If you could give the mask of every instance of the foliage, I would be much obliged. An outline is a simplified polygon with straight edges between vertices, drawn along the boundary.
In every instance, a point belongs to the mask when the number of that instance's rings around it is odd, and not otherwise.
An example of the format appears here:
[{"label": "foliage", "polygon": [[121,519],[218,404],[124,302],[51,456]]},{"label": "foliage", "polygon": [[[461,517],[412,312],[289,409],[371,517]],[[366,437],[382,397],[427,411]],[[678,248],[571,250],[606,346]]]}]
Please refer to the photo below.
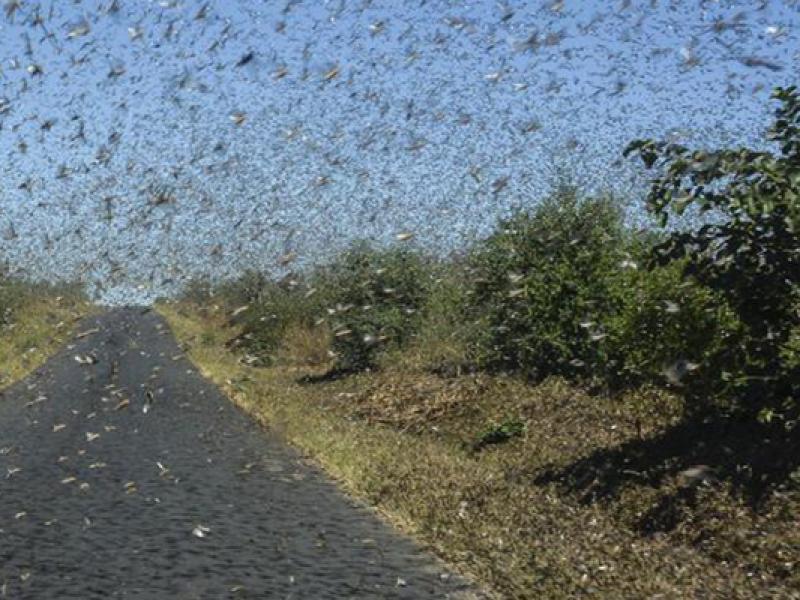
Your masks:
[{"label": "foliage", "polygon": [[624,245],[625,234],[621,210],[612,198],[582,198],[574,188],[562,187],[530,212],[522,212],[500,223],[495,232],[478,247],[472,257],[472,265],[476,272],[472,304],[475,317],[483,322],[484,333],[476,342],[480,362],[489,367],[523,372],[535,379],[557,374],[575,377],[589,375],[593,366],[606,363],[602,345],[597,343],[605,337],[602,324],[608,316],[617,312],[622,303],[621,290],[616,281],[627,267]]},{"label": "foliage", "polygon": [[243,304],[233,307],[244,309],[235,318],[242,328],[241,347],[257,357],[261,364],[270,364],[274,361],[288,331],[294,331],[296,327],[314,328],[314,317],[321,309],[320,302],[306,287],[299,278],[288,277],[276,282],[250,272],[234,283],[228,285],[227,294]]},{"label": "foliage", "polygon": [[646,262],[646,240],[638,241],[630,250],[635,259],[636,269],[629,269],[616,280],[622,300],[617,313],[608,316],[603,328],[607,336],[597,343],[603,346],[606,359],[606,369],[598,374],[611,389],[637,388],[643,385],[658,384],[687,389],[689,385],[696,389],[705,388],[709,379],[715,377],[719,365],[717,360],[722,349],[737,342],[740,331],[738,322],[725,303],[716,293],[691,281],[682,281],[682,264],[676,263],[649,269],[639,267]]},{"label": "foliage", "polygon": [[345,370],[361,370],[375,366],[378,354],[382,351],[407,345],[416,335],[420,321],[420,310],[424,305],[431,283],[429,261],[421,254],[405,248],[376,249],[364,241],[352,245],[333,262],[314,274],[313,283],[325,300],[329,320],[333,334],[333,350],[337,357],[338,367]]},{"label": "foliage", "polygon": [[461,373],[472,368],[470,361],[470,344],[477,334],[477,326],[469,317],[468,309],[471,291],[469,283],[471,275],[467,267],[459,257],[453,256],[430,265],[429,287],[420,312],[420,322],[412,343],[396,352],[383,355],[385,361],[395,366],[399,364],[411,369],[420,368],[444,375]]},{"label": "foliage", "polygon": [[288,325],[285,329],[281,343],[279,358],[282,364],[311,367],[326,365],[332,361],[329,352],[331,341],[330,331],[324,325],[306,324],[296,322]]},{"label": "foliage", "polygon": [[207,302],[213,295],[213,287],[210,281],[206,278],[202,278],[198,277],[191,280],[183,289],[181,295],[181,299],[200,305]]},{"label": "foliage", "polygon": [[471,450],[475,452],[479,451],[490,445],[505,443],[513,438],[521,436],[525,431],[525,425],[522,421],[516,420],[507,420],[499,424],[494,425],[483,431],[471,445]]},{"label": "foliage", "polygon": [[[243,305],[251,303],[259,303],[262,299],[262,295],[271,282],[267,274],[261,271],[251,269],[245,271],[235,279],[223,282],[214,291],[227,299],[230,303],[238,305]],[[200,283],[202,291],[203,285],[202,280]]]},{"label": "foliage", "polygon": [[635,233],[625,225],[622,209],[613,197],[582,197],[575,188],[563,184],[531,211],[521,211],[498,223],[494,232],[461,257],[436,262],[407,246],[376,248],[365,242],[355,243],[330,263],[303,277],[291,273],[278,282],[255,270],[219,288],[230,307],[247,306],[235,319],[245,326],[241,341],[250,352],[270,358],[281,345],[291,346],[292,361],[323,364],[330,342],[339,370],[363,370],[384,361],[429,369],[441,374],[457,374],[477,366],[520,373],[536,381],[555,375],[613,390],[663,384],[680,390],[691,399],[690,408],[699,411],[726,402],[768,418],[775,414],[792,421],[800,377],[800,329],[798,213],[800,103],[793,87],[776,92],[782,102],[771,138],[781,144],[779,155],[742,149],[695,153],[679,145],[638,140],[626,152],[638,151],[646,165],[662,169],[647,198],[648,209],[666,226],[670,215],[694,207],[708,217],[685,230],[670,228],[661,232]]},{"label": "foliage", "polygon": [[628,146],[626,153],[637,152],[646,166],[659,170],[647,198],[647,208],[666,226],[671,214],[681,215],[689,206],[710,217],[705,222],[688,230],[671,231],[664,242],[653,248],[653,263],[661,265],[684,260],[683,276],[711,289],[723,297],[745,329],[739,344],[731,344],[721,350],[721,367],[714,387],[708,392],[733,400],[736,409],[758,414],[764,421],[780,414],[790,425],[798,415],[797,395],[800,391],[800,374],[796,362],[787,359],[787,347],[800,324],[800,98],[794,86],[777,89],[773,96],[781,102],[768,137],[780,147],[777,153],[740,148],[711,151],[691,151],[682,145],[639,139]]}]

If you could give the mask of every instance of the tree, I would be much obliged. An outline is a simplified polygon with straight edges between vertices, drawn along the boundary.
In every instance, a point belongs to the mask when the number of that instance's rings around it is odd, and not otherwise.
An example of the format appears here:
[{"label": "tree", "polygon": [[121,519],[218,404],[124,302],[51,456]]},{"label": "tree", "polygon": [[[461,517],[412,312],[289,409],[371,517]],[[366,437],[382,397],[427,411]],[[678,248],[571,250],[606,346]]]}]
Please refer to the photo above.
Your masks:
[{"label": "tree", "polygon": [[665,241],[653,246],[653,265],[685,260],[683,275],[719,292],[729,304],[744,328],[742,343],[725,349],[726,355],[715,392],[732,400],[737,408],[756,413],[765,422],[780,416],[792,427],[798,415],[797,395],[800,390],[800,362],[791,347],[795,344],[800,323],[799,301],[800,275],[800,96],[795,85],[787,88],[776,88],[772,97],[781,102],[767,138],[777,144],[778,152],[756,151],[745,148],[710,151],[690,150],[682,145],[648,140],[635,140],[625,150],[625,156],[636,152],[646,166],[662,173],[652,181],[646,201],[648,210],[658,218],[662,227],[667,228],[670,214],[681,215],[690,206],[698,211],[698,225],[688,230],[671,230]]}]

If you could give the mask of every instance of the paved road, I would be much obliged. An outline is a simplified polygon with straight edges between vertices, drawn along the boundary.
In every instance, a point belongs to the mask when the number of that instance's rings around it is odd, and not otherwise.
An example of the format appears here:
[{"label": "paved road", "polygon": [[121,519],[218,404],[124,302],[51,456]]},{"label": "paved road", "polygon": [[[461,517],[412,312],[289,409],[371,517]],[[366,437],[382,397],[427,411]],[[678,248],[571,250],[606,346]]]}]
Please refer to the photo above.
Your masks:
[{"label": "paved road", "polygon": [[180,599],[267,598],[475,598],[457,577],[449,577],[437,562],[336,490],[335,485],[274,437],[258,428],[192,368],[159,316],[142,309],[116,309],[85,321],[82,330],[99,330],[73,342],[30,377],[0,395],[0,597],[37,599],[93,598]]}]

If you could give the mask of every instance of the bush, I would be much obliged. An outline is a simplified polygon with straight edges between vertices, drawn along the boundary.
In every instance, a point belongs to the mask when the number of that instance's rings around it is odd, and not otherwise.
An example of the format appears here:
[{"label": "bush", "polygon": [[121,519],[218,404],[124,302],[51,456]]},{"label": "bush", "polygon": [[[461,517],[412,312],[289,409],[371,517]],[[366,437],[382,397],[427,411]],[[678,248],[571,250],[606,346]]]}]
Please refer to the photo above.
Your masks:
[{"label": "bush", "polygon": [[800,321],[800,98],[795,87],[777,88],[773,96],[781,102],[768,138],[779,145],[779,153],[759,152],[744,148],[694,152],[680,145],[641,139],[630,144],[625,153],[637,152],[646,166],[658,170],[647,199],[647,208],[666,226],[671,215],[681,215],[689,206],[711,217],[690,229],[671,231],[664,242],[653,247],[652,258],[655,264],[683,263],[682,276],[712,290],[725,299],[743,329],[740,342],[720,349],[717,360],[721,367],[705,394],[732,400],[735,411],[758,415],[765,422],[780,416],[792,427],[800,412],[797,400],[800,389],[800,374],[793,345]]},{"label": "bush", "polygon": [[494,234],[480,244],[472,256],[471,263],[476,273],[472,306],[473,315],[482,322],[482,330],[475,341],[478,358],[483,365],[491,368],[524,372],[528,376],[538,380],[551,375],[585,377],[598,367],[605,369],[607,361],[601,340],[607,335],[603,329],[610,317],[618,313],[624,302],[624,292],[618,281],[629,266],[629,258],[625,251],[625,231],[622,211],[612,198],[581,198],[574,188],[562,187],[530,212],[522,212],[500,223]]},{"label": "bush", "polygon": [[272,281],[251,272],[245,278],[227,286],[227,291],[222,292],[230,301],[235,299],[235,304],[243,303],[235,308],[248,306],[234,318],[242,326],[242,334],[238,337],[239,346],[258,358],[261,365],[268,365],[274,362],[283,343],[287,331],[299,328],[313,330],[315,320],[321,309],[320,303],[311,290],[297,278],[287,278],[278,282]]},{"label": "bush", "polygon": [[430,262],[420,254],[405,248],[376,249],[363,241],[352,245],[333,262],[315,273],[312,280],[325,304],[333,336],[333,350],[337,357],[337,367],[344,370],[362,370],[376,366],[376,359],[381,352],[406,346],[416,335],[420,322],[420,311],[426,300],[431,283]]},{"label": "bush", "polygon": [[720,294],[694,282],[683,281],[679,264],[645,267],[650,246],[663,238],[651,233],[636,235],[624,225],[622,211],[612,198],[581,198],[573,188],[562,187],[531,213],[520,213],[503,223],[474,253],[472,263],[476,273],[472,311],[483,324],[474,340],[480,361],[487,367],[515,371],[537,380],[556,374],[614,391],[653,383],[685,388],[689,382],[696,389],[715,375],[720,351],[739,340],[740,325]]},{"label": "bush", "polygon": [[472,368],[470,345],[475,336],[476,325],[469,317],[470,280],[471,273],[461,258],[452,257],[432,264],[428,290],[420,312],[420,322],[412,343],[401,351],[384,355],[385,361],[412,369],[422,369],[442,374],[457,374]]},{"label": "bush", "polygon": [[[227,301],[233,305],[239,306],[253,303],[258,304],[262,299],[262,295],[272,282],[264,272],[250,269],[245,271],[233,280],[225,281],[216,288],[214,292],[224,297]],[[201,293],[208,284],[203,279],[198,282]]]},{"label": "bush", "polygon": [[213,286],[208,278],[197,277],[191,280],[186,284],[181,293],[181,299],[197,305],[202,305],[207,302],[213,295]]},{"label": "bush", "polygon": [[644,252],[636,251],[638,269],[630,270],[620,280],[622,302],[618,313],[609,317],[605,329],[609,335],[599,343],[604,344],[607,358],[607,368],[603,375],[607,384],[613,389],[632,388],[650,384],[667,385],[685,390],[705,388],[709,379],[716,377],[720,352],[729,345],[739,343],[740,325],[720,295],[691,281],[684,281],[681,275],[682,265],[676,264],[646,269]]}]

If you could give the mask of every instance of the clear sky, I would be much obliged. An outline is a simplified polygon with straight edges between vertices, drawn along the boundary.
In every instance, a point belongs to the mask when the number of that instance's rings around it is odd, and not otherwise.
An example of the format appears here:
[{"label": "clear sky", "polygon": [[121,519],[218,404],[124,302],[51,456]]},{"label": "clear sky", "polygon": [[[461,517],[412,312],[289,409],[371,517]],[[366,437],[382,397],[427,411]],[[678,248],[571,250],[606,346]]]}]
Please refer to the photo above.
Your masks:
[{"label": "clear sky", "polygon": [[514,207],[534,204],[562,172],[590,190],[611,189],[639,206],[644,176],[636,162],[620,159],[623,146],[635,137],[666,137],[704,146],[759,144],[771,116],[770,89],[797,82],[800,71],[800,7],[796,0],[701,1],[697,0],[534,1],[378,0],[185,1],[175,0],[10,0],[0,20],[0,256],[30,276],[81,278],[107,302],[143,301],[175,289],[195,274],[226,276],[247,268],[275,269],[276,258],[291,249],[308,262],[323,260],[356,236],[389,243],[399,231],[414,230],[416,244],[440,250],[468,243]]}]

